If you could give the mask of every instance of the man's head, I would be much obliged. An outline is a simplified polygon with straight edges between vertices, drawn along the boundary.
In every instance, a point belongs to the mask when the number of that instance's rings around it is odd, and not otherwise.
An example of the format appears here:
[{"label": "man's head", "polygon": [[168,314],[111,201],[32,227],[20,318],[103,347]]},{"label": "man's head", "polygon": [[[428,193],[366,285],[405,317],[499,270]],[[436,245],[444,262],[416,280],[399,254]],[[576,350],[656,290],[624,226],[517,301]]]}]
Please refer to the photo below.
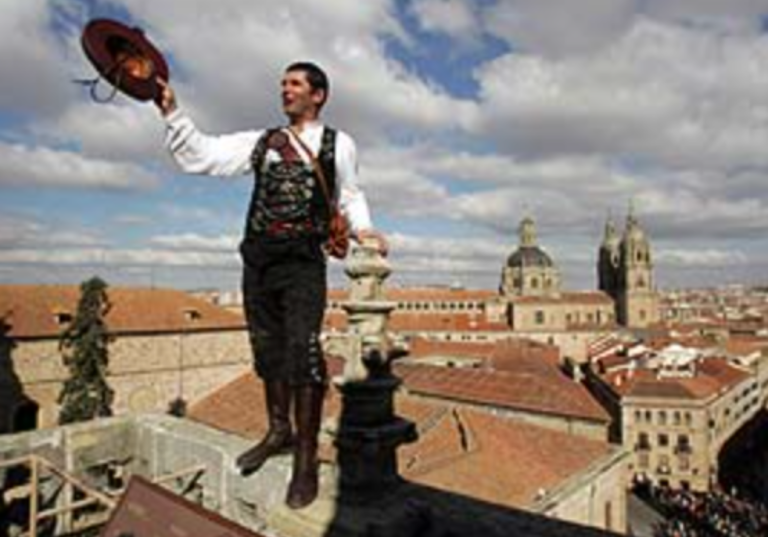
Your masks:
[{"label": "man's head", "polygon": [[329,84],[327,76],[321,68],[311,62],[297,62],[287,66],[282,82],[282,98],[284,111],[292,120],[315,119],[328,98],[329,90]]}]

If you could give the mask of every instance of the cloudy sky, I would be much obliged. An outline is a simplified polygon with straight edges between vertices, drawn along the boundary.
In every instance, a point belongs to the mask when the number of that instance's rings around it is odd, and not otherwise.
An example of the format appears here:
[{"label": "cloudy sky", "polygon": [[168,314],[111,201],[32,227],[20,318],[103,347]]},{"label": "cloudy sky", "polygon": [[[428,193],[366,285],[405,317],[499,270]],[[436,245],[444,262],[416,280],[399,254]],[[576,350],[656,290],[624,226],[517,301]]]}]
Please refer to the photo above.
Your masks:
[{"label": "cloudy sky", "polygon": [[[0,282],[77,282],[97,272],[113,284],[236,288],[240,271],[236,248],[253,180],[182,176],[162,149],[164,128],[154,107],[120,96],[109,104],[95,104],[73,80],[94,75],[79,46],[80,31],[89,19],[108,16],[141,27],[167,55],[180,101],[204,131],[216,133],[280,124],[279,82],[284,65],[301,58],[319,62],[331,75],[332,97],[324,117],[358,139],[361,178],[379,228],[391,236],[394,279],[401,284],[463,284],[470,287],[496,287],[503,262],[517,244],[516,226],[526,213],[536,220],[541,243],[561,267],[568,289],[593,288],[596,251],[609,213],[622,226],[630,202],[652,241],[659,287],[766,282],[768,271],[768,0],[285,0],[278,2],[250,0],[0,0]],[[333,278],[341,282],[338,263]]]}]

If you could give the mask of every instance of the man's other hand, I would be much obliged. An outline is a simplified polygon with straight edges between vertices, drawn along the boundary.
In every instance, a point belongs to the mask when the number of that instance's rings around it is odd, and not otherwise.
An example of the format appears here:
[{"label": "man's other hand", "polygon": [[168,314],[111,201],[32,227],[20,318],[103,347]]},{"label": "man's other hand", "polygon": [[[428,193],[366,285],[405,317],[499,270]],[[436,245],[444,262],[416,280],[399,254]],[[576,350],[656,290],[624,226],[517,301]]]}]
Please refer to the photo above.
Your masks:
[{"label": "man's other hand", "polygon": [[384,235],[377,231],[372,229],[368,229],[366,230],[361,230],[356,232],[353,238],[359,242],[373,242],[375,241],[378,252],[383,256],[387,257],[389,250],[389,245]]},{"label": "man's other hand", "polygon": [[156,76],[156,82],[160,90],[160,94],[155,102],[163,116],[167,116],[177,109],[177,103],[175,93],[171,86],[167,82]]}]

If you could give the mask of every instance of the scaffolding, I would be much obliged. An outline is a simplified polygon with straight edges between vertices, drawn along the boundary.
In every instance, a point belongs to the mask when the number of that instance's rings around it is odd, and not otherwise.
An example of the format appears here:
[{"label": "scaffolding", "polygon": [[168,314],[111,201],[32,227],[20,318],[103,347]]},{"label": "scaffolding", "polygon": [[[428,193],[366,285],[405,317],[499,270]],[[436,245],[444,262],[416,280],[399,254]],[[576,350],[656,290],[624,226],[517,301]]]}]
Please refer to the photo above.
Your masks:
[{"label": "scaffolding", "polygon": [[[46,458],[35,454],[30,454],[22,457],[0,461],[0,470],[12,470],[18,475],[29,476],[24,482],[5,487],[0,492],[0,508],[4,505],[26,506],[26,527],[16,536],[21,537],[41,537],[42,529],[54,527],[53,531],[45,531],[44,535],[76,535],[98,528],[108,521],[125,489],[125,483],[120,488],[103,491],[82,479],[60,469]],[[154,478],[153,483],[166,486],[176,483],[179,495],[184,496],[195,487],[198,481],[206,473],[206,465],[195,465]],[[41,483],[43,479],[53,479],[54,493],[44,502]],[[52,520],[45,527],[44,522],[48,520]],[[44,503],[52,505],[47,508]]]}]

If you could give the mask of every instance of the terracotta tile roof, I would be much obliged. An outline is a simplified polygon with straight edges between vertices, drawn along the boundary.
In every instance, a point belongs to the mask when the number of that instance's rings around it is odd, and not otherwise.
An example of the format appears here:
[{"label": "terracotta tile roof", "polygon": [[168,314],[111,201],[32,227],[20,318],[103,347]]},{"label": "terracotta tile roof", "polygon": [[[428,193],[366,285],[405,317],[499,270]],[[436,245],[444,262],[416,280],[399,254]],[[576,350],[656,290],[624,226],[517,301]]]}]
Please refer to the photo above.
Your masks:
[{"label": "terracotta tile roof", "polygon": [[[137,333],[219,330],[232,330],[245,328],[243,317],[177,290],[162,289],[108,287],[107,291],[111,306],[106,316],[107,325],[112,333]],[[9,336],[18,338],[57,337],[65,327],[57,322],[56,315],[60,313],[75,314],[80,294],[79,286],[19,285],[0,285],[0,315],[10,327]]]},{"label": "terracotta tile roof", "polygon": [[429,357],[437,355],[487,359],[491,356],[496,347],[496,342],[465,342],[443,341],[437,341],[416,337],[409,341],[409,358],[420,358]]},{"label": "terracotta tile roof", "polygon": [[526,339],[510,339],[510,340],[497,341],[489,363],[490,368],[497,371],[504,371],[521,374],[533,374],[561,379],[562,375],[560,368],[560,350],[557,346]]},{"label": "terracotta tile roof", "polygon": [[[426,287],[422,288],[416,287],[401,288],[395,287],[385,287],[385,296],[386,300],[401,301],[482,301],[498,297],[499,293],[493,290],[477,289],[456,289],[448,287]],[[346,300],[350,292],[346,289],[331,289],[328,293],[328,298],[332,300]]]},{"label": "terracotta tile roof", "polygon": [[738,336],[732,336],[722,345],[727,352],[737,355],[745,356],[768,349],[768,338],[762,337]]},{"label": "terracotta tile roof", "polygon": [[749,377],[749,373],[730,364],[723,358],[706,358],[696,361],[696,374],[692,377],[665,377],[657,378],[656,372],[648,369],[637,369],[633,371],[613,371],[602,376],[604,380],[614,392],[622,396],[697,399],[703,399],[713,396],[721,390],[735,386]]},{"label": "terracotta tile roof", "polygon": [[591,396],[585,387],[572,381],[564,375],[559,376],[526,372],[495,371],[478,369],[454,368],[409,364],[400,364],[395,366],[395,371],[403,380],[409,392],[423,395],[476,404],[494,406],[528,412],[571,417],[602,422],[610,421],[609,415]]},{"label": "terracotta tile roof", "polygon": [[[397,451],[401,475],[412,481],[503,505],[522,507],[530,506],[540,489],[552,490],[612,451],[609,444],[559,432],[465,408],[460,408],[437,401],[415,398],[401,392],[396,395],[396,410],[399,415],[416,422],[420,440],[402,447]],[[250,438],[259,438],[266,430],[266,416],[264,412],[262,384],[253,374],[246,374],[190,408],[189,418]],[[341,410],[337,390],[330,388],[324,408],[324,423],[332,423]],[[320,451],[322,461],[335,461],[335,452],[330,437],[323,435]]]},{"label": "terracotta tile roof", "polygon": [[[472,332],[505,332],[510,331],[509,325],[502,322],[488,322],[482,316],[466,313],[444,312],[436,313],[428,312],[410,312],[394,311],[391,316],[389,322],[389,330],[397,332],[440,332],[449,331]],[[339,311],[327,311],[324,320],[324,328],[328,330],[345,331],[348,325],[347,313]]]},{"label": "terracotta tile roof", "polygon": [[389,329],[395,331],[453,331],[476,332],[502,332],[510,330],[509,326],[502,322],[488,322],[481,316],[468,313],[453,313],[449,312],[437,313],[415,313],[398,311],[393,313],[390,319]]},{"label": "terracotta tile roof", "polygon": [[540,371],[549,370],[557,367],[559,359],[559,347],[523,338],[519,338],[489,342],[436,341],[418,337],[410,340],[408,357],[414,359],[427,358],[437,356],[450,356],[464,358],[473,358],[482,360],[485,367],[497,370],[519,370],[523,368]]},{"label": "terracotta tile roof", "polygon": [[497,504],[524,508],[533,504],[539,491],[551,491],[611,452],[609,444],[502,418],[478,411],[454,408],[444,414],[437,425],[416,444],[402,447],[399,452],[402,472],[405,478],[430,486],[462,494]]}]

